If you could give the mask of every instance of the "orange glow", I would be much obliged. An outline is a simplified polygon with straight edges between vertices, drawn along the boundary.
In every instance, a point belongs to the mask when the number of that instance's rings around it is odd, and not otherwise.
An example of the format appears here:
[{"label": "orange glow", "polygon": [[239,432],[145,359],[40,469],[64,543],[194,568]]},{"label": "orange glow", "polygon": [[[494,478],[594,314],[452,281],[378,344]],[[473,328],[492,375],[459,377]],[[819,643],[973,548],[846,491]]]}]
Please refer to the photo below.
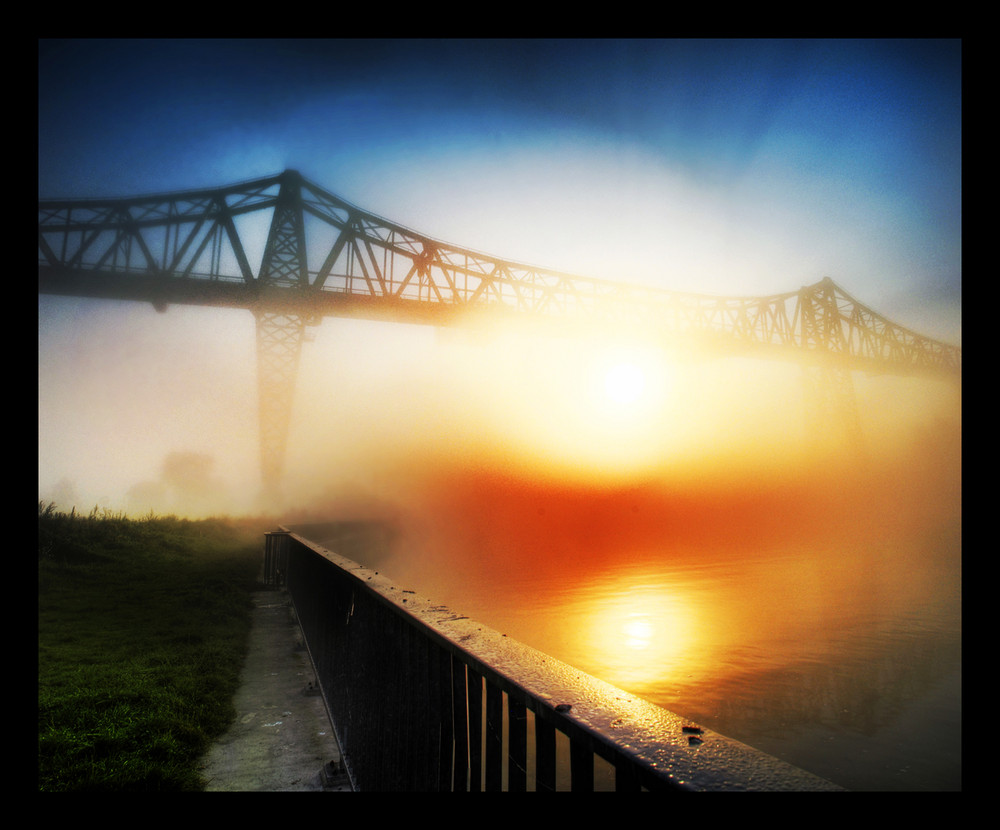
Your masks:
[{"label": "orange glow", "polygon": [[691,654],[699,651],[699,618],[689,598],[674,586],[650,583],[648,574],[625,576],[604,576],[601,593],[582,602],[579,617],[583,621],[577,646],[586,665],[600,665],[605,677],[613,678],[616,685],[632,688],[676,678]]},{"label": "orange glow", "polygon": [[[315,415],[326,422],[293,430],[291,453],[297,436],[310,439],[301,452],[315,460],[316,437],[335,423],[342,437],[344,429],[364,428],[354,447],[369,447],[391,464],[403,457],[420,456],[433,467],[476,459],[480,465],[510,467],[546,480],[585,482],[601,487],[658,476],[665,470],[703,468],[706,462],[748,466],[766,456],[768,464],[781,463],[801,437],[800,383],[794,367],[759,364],[751,371],[741,364],[678,353],[628,337],[575,332],[547,334],[527,326],[485,327],[471,334],[465,330],[445,330],[432,342],[414,339],[390,351],[398,335],[387,329],[377,343],[394,357],[386,371],[355,380],[342,360],[336,363],[335,383],[342,394],[330,395],[331,363],[316,361],[317,379],[303,380],[302,393],[316,398]],[[329,394],[331,402],[324,407],[319,398]],[[329,411],[344,414],[334,422]]]}]

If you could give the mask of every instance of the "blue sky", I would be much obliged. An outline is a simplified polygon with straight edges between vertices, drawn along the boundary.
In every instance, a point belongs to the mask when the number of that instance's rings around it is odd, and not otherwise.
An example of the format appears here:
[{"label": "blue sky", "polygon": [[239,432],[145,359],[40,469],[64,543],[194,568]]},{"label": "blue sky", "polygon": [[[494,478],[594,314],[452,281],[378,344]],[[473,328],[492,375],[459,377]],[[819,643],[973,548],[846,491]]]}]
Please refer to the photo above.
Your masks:
[{"label": "blue sky", "polygon": [[380,215],[454,243],[563,270],[721,293],[753,293],[791,289],[828,275],[879,311],[953,342],[960,337],[961,235],[961,49],[957,41],[550,41],[82,41],[43,43],[40,49],[39,197],[100,196],[217,185],[295,167],[322,186]]},{"label": "blue sky", "polygon": [[[585,275],[710,293],[747,295],[788,291],[830,276],[855,297],[896,322],[949,342],[961,344],[961,42],[928,40],[651,40],[401,41],[397,40],[129,41],[72,40],[39,42],[39,198],[112,196],[219,185],[294,168],[326,189],[374,213],[445,241],[532,264]],[[40,363],[44,387],[49,366],[114,317],[113,306],[40,299]]]}]

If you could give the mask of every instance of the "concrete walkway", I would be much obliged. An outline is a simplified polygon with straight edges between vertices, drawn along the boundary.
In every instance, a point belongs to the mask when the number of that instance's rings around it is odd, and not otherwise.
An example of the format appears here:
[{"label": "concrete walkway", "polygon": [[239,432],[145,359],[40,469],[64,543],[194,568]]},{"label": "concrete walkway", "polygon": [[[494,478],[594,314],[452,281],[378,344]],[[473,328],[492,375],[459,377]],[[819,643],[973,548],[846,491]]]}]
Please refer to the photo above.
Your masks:
[{"label": "concrete walkway", "polygon": [[341,773],[341,753],[316,683],[316,678],[286,591],[263,590],[253,595],[254,609],[249,652],[242,673],[241,686],[234,699],[237,716],[229,731],[209,750],[198,768],[207,782],[206,791],[351,791],[347,776]]}]

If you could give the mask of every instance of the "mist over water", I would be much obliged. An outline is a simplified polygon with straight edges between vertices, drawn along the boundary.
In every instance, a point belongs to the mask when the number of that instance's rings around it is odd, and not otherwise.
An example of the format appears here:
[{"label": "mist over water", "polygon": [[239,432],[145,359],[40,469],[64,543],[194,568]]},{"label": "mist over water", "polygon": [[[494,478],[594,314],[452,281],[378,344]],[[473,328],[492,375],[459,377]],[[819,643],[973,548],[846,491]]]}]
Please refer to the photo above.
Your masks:
[{"label": "mist over water", "polygon": [[[148,500],[139,511],[219,511],[219,505],[237,505],[293,523],[359,518],[391,520],[399,531],[391,558],[373,564],[393,580],[654,703],[854,789],[959,789],[961,773],[961,389],[948,381],[854,375],[865,444],[860,454],[831,431],[809,431],[799,366],[752,360],[717,359],[636,344],[498,331],[467,333],[340,320],[319,327],[303,350],[287,453],[283,500],[260,503],[251,320],[236,315],[233,336],[212,353],[205,314],[174,309],[118,322],[106,364],[88,323],[65,348],[44,394],[71,400],[73,418],[60,419],[40,389],[48,454],[102,477],[127,460],[120,490]],[[608,394],[608,372],[622,364],[638,368],[643,384],[638,394]],[[156,325],[158,358],[139,360],[141,333]],[[107,365],[112,371],[87,375],[88,365]]]},{"label": "mist over water", "polygon": [[951,418],[924,409],[861,459],[826,451],[779,464],[709,465],[702,474],[676,467],[602,484],[596,479],[544,476],[492,456],[443,455],[433,460],[425,450],[397,457],[384,503],[356,501],[351,509],[390,516],[401,531],[392,557],[377,567],[399,582],[534,647],[686,717],[856,790],[956,790],[961,788],[961,433],[957,410]]}]

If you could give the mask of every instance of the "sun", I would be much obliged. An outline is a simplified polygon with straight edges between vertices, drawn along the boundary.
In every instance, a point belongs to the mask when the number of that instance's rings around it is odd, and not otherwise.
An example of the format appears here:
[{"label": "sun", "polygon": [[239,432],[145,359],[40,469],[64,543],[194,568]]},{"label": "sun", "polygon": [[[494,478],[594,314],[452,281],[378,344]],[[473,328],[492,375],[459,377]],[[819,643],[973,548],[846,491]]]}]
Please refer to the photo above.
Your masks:
[{"label": "sun", "polygon": [[642,396],[646,386],[646,377],[644,372],[638,364],[630,361],[622,361],[614,364],[607,369],[604,379],[604,389],[609,401],[619,405],[628,405],[637,402]]},{"label": "sun", "polygon": [[492,349],[501,343],[505,360],[496,364],[487,379],[482,370],[483,352],[474,347],[461,356],[461,371],[469,373],[470,380],[461,388],[466,396],[470,388],[482,393],[485,417],[503,433],[503,443],[491,440],[491,448],[502,446],[547,475],[566,475],[606,483],[651,470],[674,452],[678,401],[684,399],[675,392],[675,367],[671,355],[655,345],[632,341],[618,342],[600,334],[584,332],[578,337],[502,331],[491,344]]}]

